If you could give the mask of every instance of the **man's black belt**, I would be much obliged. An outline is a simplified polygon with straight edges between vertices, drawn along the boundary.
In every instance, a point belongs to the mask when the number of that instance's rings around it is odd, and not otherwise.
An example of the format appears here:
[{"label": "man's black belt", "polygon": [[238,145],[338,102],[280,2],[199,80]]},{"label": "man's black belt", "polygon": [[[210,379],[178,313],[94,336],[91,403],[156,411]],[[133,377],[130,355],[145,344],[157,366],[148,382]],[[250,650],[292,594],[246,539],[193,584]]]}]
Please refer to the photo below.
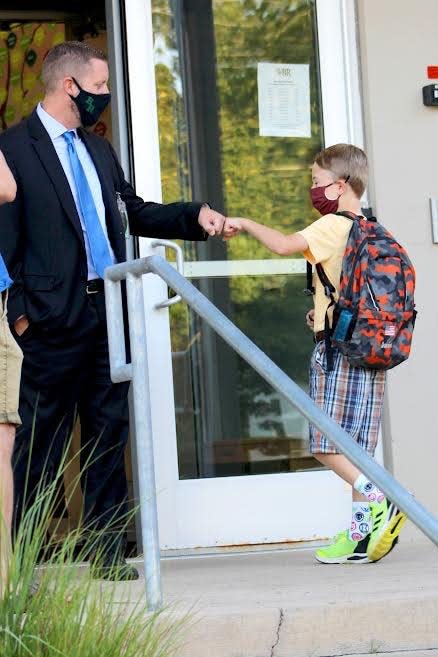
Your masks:
[{"label": "man's black belt", "polygon": [[88,281],[86,287],[86,293],[90,295],[91,294],[95,294],[104,291],[104,281],[100,278],[96,278],[98,279],[93,279]]}]

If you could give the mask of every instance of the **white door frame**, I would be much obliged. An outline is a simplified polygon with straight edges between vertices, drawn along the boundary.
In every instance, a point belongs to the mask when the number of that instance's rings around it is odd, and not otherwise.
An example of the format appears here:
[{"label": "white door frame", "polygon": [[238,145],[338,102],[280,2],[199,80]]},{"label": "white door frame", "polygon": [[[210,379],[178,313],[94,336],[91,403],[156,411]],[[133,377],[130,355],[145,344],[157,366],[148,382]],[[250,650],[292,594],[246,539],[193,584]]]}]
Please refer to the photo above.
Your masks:
[{"label": "white door frame", "polygon": [[[197,547],[205,544],[205,529],[209,534],[208,544],[259,543],[309,539],[331,535],[338,527],[336,518],[327,513],[326,523],[319,527],[319,537],[311,532],[307,520],[321,505],[321,487],[329,486],[338,493],[339,513],[347,513],[350,500],[349,488],[330,472],[326,471],[189,480],[178,480],[178,468],[169,318],[167,309],[155,310],[154,305],[166,297],[168,287],[155,275],[145,275],[144,282],[146,321],[149,344],[153,345],[148,354],[151,386],[152,420],[155,442],[156,471],[161,543],[163,548]],[[358,67],[355,6],[352,0],[317,0],[317,6],[325,143],[351,142],[363,146],[362,115]],[[134,167],[137,193],[147,200],[161,201],[160,157],[154,64],[151,0],[124,0],[125,6]],[[285,489],[289,499],[299,499],[303,481],[311,482],[310,493],[306,499],[306,512],[301,519],[294,511],[294,533],[290,536],[285,528]],[[141,256],[152,254],[150,240],[141,239]],[[254,508],[267,519],[261,529],[254,520]],[[237,505],[240,509],[238,527],[230,520]],[[338,51],[333,47],[337,42],[342,46]]]}]

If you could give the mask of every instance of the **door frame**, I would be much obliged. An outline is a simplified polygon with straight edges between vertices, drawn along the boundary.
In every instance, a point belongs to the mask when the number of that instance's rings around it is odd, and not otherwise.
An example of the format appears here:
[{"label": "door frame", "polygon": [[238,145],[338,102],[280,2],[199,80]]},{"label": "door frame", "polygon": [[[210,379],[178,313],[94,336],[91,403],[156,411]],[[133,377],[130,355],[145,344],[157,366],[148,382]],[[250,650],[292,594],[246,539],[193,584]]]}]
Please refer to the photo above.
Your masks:
[{"label": "door frame", "polygon": [[[166,549],[199,547],[205,543],[199,524],[207,526],[214,512],[221,529],[220,536],[212,527],[210,545],[275,542],[279,540],[306,540],[320,538],[310,533],[306,517],[298,518],[294,510],[295,536],[289,536],[279,529],[279,523],[284,523],[284,489],[291,497],[300,496],[304,476],[315,493],[306,500],[306,516],[310,516],[321,502],[321,487],[328,486],[339,492],[339,513],[347,513],[350,502],[350,488],[329,471],[257,475],[257,485],[253,489],[255,508],[265,509],[269,522],[259,531],[254,531],[250,509],[243,509],[242,518],[248,518],[248,527],[239,526],[239,531],[229,525],[230,511],[245,498],[245,490],[253,476],[179,480],[178,467],[169,317],[167,309],[156,310],[154,306],[167,296],[167,286],[156,275],[144,276],[144,291],[146,322],[149,349],[148,360],[151,385],[152,420],[155,450],[155,464],[161,547]],[[347,141],[363,147],[363,129],[355,3],[350,0],[317,0],[317,19],[322,91],[325,145]],[[158,123],[155,80],[151,0],[123,0],[126,24],[128,73],[130,82],[130,108],[133,139],[132,150],[137,193],[147,200],[162,202]],[[164,256],[163,249],[151,248],[151,240],[140,239],[140,255],[146,256],[157,252]],[[329,536],[338,528],[333,518],[329,517],[320,530],[320,536]],[[337,52],[333,46],[334,42],[341,45]]]}]

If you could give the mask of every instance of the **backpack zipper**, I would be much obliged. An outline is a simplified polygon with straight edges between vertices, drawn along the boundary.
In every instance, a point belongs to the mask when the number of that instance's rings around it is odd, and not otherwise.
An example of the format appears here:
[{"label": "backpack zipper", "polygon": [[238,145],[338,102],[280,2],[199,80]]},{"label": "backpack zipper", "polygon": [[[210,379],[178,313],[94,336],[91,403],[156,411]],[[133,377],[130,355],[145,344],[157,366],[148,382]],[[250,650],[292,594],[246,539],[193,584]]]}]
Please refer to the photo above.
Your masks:
[{"label": "backpack zipper", "polygon": [[380,311],[380,307],[378,306],[373,292],[368,279],[367,277],[366,284],[367,288],[373,304],[375,309],[378,311]]}]

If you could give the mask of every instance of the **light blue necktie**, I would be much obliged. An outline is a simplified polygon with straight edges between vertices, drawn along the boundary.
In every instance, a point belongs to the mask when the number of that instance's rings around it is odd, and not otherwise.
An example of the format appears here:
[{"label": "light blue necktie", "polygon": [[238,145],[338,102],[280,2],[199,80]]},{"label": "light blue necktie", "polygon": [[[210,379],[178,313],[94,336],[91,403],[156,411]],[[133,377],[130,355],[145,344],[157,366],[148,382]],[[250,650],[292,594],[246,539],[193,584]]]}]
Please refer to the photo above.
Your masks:
[{"label": "light blue necktie", "polygon": [[108,245],[96,208],[88,182],[74,144],[75,134],[73,131],[68,131],[62,134],[68,146],[68,153],[78,194],[80,208],[87,233],[93,265],[98,275],[103,279],[105,268],[113,264]]},{"label": "light blue necktie", "polygon": [[2,292],[9,288],[12,284],[13,282],[9,276],[7,269],[2,256],[0,255],[0,292]]}]

